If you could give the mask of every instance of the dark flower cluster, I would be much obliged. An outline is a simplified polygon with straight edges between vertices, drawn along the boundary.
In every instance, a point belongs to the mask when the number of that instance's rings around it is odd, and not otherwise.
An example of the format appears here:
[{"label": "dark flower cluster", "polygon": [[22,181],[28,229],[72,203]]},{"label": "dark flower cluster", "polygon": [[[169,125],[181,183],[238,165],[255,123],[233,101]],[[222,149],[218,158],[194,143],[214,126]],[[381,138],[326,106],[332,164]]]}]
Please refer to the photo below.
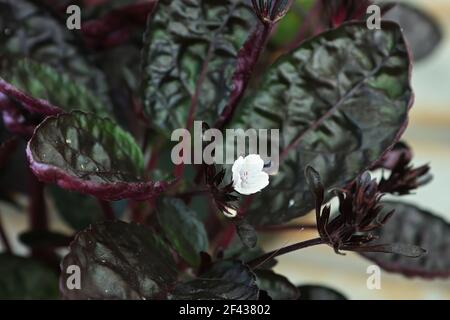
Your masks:
[{"label": "dark flower cluster", "polygon": [[382,168],[391,170],[388,178],[382,177],[379,184],[379,190],[385,193],[389,193],[397,195],[406,195],[411,194],[412,191],[428,183],[432,180],[432,176],[429,172],[430,168],[428,164],[416,168],[415,169],[411,163],[412,157],[412,151],[405,143],[399,142],[394,148],[384,159],[380,166]]},{"label": "dark flower cluster", "polygon": [[285,16],[289,8],[289,0],[251,0],[256,14],[260,21],[264,24],[275,24]]},{"label": "dark flower cluster", "polygon": [[232,181],[224,186],[222,186],[226,171],[222,168],[219,172],[215,165],[205,165],[206,179],[206,184],[219,211],[223,213],[228,216],[234,216],[237,209],[236,202],[239,199],[237,195],[233,194],[235,192]]},{"label": "dark flower cluster", "polygon": [[416,257],[420,256],[426,251],[416,246],[400,244],[371,244],[377,238],[374,232],[388,222],[389,218],[394,214],[393,210],[386,213],[384,212],[381,200],[383,195],[376,180],[371,178],[370,173],[366,172],[360,176],[345,189],[333,190],[339,201],[338,213],[332,214],[331,205],[328,204],[321,208],[325,201],[325,192],[318,172],[311,167],[307,167],[306,172],[306,176],[309,184],[316,198],[316,215],[317,227],[320,236],[323,241],[333,247],[336,253],[341,254],[341,250],[346,251],[375,252],[396,253],[411,257]]}]

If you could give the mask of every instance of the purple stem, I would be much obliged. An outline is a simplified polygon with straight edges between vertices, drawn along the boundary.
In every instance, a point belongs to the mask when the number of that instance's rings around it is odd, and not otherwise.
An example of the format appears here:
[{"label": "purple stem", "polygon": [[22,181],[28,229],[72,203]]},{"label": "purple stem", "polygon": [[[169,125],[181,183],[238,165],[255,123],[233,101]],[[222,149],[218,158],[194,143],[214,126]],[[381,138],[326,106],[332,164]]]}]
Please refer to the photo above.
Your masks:
[{"label": "purple stem", "polygon": [[317,226],[314,224],[307,224],[303,225],[284,225],[266,226],[262,226],[257,228],[257,231],[262,232],[273,232],[294,231],[299,231],[303,229],[316,230]]},{"label": "purple stem", "polygon": [[111,206],[110,202],[97,198],[99,204],[102,209],[104,216],[106,220],[115,220],[116,218],[113,210]]},{"label": "purple stem", "polygon": [[37,99],[30,96],[19,90],[7,82],[0,78],[0,92],[7,96],[16,100],[23,104],[24,108],[26,108],[29,112],[34,113],[40,114],[46,116],[50,116],[60,114],[63,110],[53,105],[49,102],[45,100],[41,99]]},{"label": "purple stem", "polygon": [[275,24],[264,24],[260,23],[250,35],[239,52],[237,60],[237,66],[232,80],[233,84],[233,89],[228,103],[215,123],[214,127],[221,130],[229,124],[247,88],[260,56],[266,46]]},{"label": "purple stem", "polygon": [[30,172],[30,197],[29,218],[29,222],[31,230],[46,230],[48,227],[48,223],[46,207],[44,193],[44,184],[38,180],[34,174]]},{"label": "purple stem", "polygon": [[276,257],[295,251],[305,248],[318,245],[326,243],[320,238],[315,238],[313,239],[296,243],[292,245],[277,249],[273,251],[267,253],[261,256],[246,263],[250,268],[254,269],[260,266],[266,262]]}]

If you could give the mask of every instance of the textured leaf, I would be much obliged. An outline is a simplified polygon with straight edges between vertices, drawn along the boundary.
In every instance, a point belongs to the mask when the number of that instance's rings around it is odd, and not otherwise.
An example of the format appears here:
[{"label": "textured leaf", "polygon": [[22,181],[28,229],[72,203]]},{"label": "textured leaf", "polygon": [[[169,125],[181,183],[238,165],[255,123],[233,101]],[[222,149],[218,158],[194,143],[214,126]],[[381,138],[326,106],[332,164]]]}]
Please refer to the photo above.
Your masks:
[{"label": "textured leaf", "polygon": [[69,114],[65,114],[47,118],[36,130],[27,147],[27,154],[32,171],[43,181],[57,184],[62,188],[90,194],[106,200],[117,200],[126,198],[141,199],[147,199],[153,197],[167,187],[167,183],[146,181],[143,176],[144,162],[142,152],[132,137],[108,119],[104,119],[91,114],[76,111]]},{"label": "textured leaf", "polygon": [[29,258],[25,258],[6,254],[0,254],[0,282],[0,299],[58,299],[58,282],[57,275],[51,270],[39,262]]},{"label": "textured leaf", "polygon": [[146,34],[144,38],[145,43],[144,62],[144,83],[143,81],[145,111],[156,127],[169,134],[175,129],[186,127],[190,108],[195,111],[193,117],[212,124],[224,107],[232,87],[232,76],[235,68],[237,54],[256,20],[248,2],[241,0],[212,0],[202,1],[198,0],[182,1],[160,0],[156,12],[149,21]]},{"label": "textured leaf", "polygon": [[100,18],[84,22],[81,27],[81,31],[90,46],[99,49],[108,49],[122,44],[130,38],[133,29],[145,26],[148,14],[151,14],[156,5],[157,1],[153,0],[154,1],[148,1],[129,4],[122,7],[112,10]]},{"label": "textured leaf", "polygon": [[255,272],[257,277],[257,285],[260,290],[265,290],[268,294],[273,300],[295,300],[299,297],[299,292],[297,288],[285,277],[274,272],[270,270],[256,270]]},{"label": "textured leaf", "polygon": [[[84,86],[77,83],[75,79],[71,79],[67,74],[59,72],[47,65],[38,63],[31,60],[24,59],[16,62],[14,66],[7,73],[1,75],[5,80],[20,91],[35,99],[45,100],[57,108],[66,111],[76,110],[75,109],[94,112],[98,114],[106,114],[106,108],[102,101],[100,100]],[[27,99],[22,99],[20,95],[9,90],[1,90],[5,87],[0,85],[0,91],[12,98],[21,102],[28,110]],[[57,110],[43,110],[44,115],[58,113]],[[33,109],[31,105],[29,111],[39,111]]]},{"label": "textured leaf", "polygon": [[385,270],[403,274],[407,276],[415,276],[427,278],[446,277],[450,277],[450,225],[442,219],[427,211],[406,203],[396,202],[385,202],[385,209],[390,210],[395,209],[395,212],[383,228],[380,228],[376,235],[380,236],[376,243],[386,243],[409,244],[415,245],[425,249],[428,252],[420,258],[414,259],[394,254],[364,253],[360,253],[365,257],[373,261]]},{"label": "textured leaf", "polygon": [[388,253],[400,255],[404,257],[413,258],[418,258],[423,256],[426,254],[426,250],[418,246],[413,245],[409,244],[399,243],[392,243],[394,244],[389,244],[367,245],[359,247],[352,247],[346,246],[342,248],[345,250],[355,251],[357,252],[384,253]]},{"label": "textured leaf", "polygon": [[[16,63],[18,59],[25,57],[56,68],[57,72],[69,75],[72,80],[76,82],[78,86],[88,87],[95,95],[96,99],[102,102],[103,108],[109,109],[110,102],[107,93],[105,77],[91,61],[86,59],[87,55],[82,54],[83,46],[77,32],[73,32],[67,29],[65,21],[65,7],[63,15],[59,16],[57,10],[49,11],[40,8],[39,4],[31,1],[21,0],[0,0],[0,26],[2,31],[0,37],[0,56],[2,57],[0,67],[0,77],[4,77]],[[59,113],[61,109],[45,100],[32,99],[29,95],[25,95],[11,87],[7,91],[9,96],[14,96],[19,101],[27,101],[26,107],[33,110],[33,115],[17,103],[6,110],[1,107],[4,121],[10,131],[24,136],[29,140],[36,125],[40,123],[43,119],[42,115],[53,115]],[[57,5],[63,5],[59,1]],[[3,82],[1,87],[5,87]],[[56,90],[54,94],[61,90]]]},{"label": "textured leaf", "polygon": [[197,217],[195,213],[191,210],[179,199],[164,199],[159,207],[158,216],[158,220],[163,230],[166,237],[173,247],[180,255],[185,260],[190,264],[194,266],[198,266],[200,262],[200,252],[206,252],[208,249],[208,237],[203,224]]},{"label": "textured leaf", "polygon": [[256,300],[258,297],[258,288],[256,284],[256,277],[248,267],[239,262],[231,261],[222,261],[213,265],[211,269],[194,280],[181,284],[177,285],[172,293],[171,299],[184,300]]},{"label": "textured leaf", "polygon": [[300,291],[300,296],[298,300],[348,300],[345,296],[338,292],[333,289],[327,287],[316,285],[303,285],[298,287],[299,293]]},{"label": "textured leaf", "polygon": [[[94,225],[79,233],[70,247],[70,251],[61,264],[62,271],[60,281],[60,289],[64,299],[146,299],[164,297],[164,292],[176,282],[176,273],[175,264],[167,247],[152,231],[142,226],[118,221],[107,221]],[[69,290],[66,285],[69,275],[65,272],[70,265],[79,266],[81,274],[81,290]]]},{"label": "textured leaf", "polygon": [[414,101],[410,81],[410,60],[405,42],[398,24],[383,21],[382,30],[368,30],[364,22],[352,22],[321,34],[303,43],[300,47],[278,61],[268,72],[259,91],[245,103],[246,111],[242,118],[243,126],[255,128],[279,128],[282,162],[279,172],[271,181],[270,188],[266,188],[254,202],[249,214],[251,224],[279,224],[309,212],[315,205],[304,176],[305,166],[310,165],[320,172],[325,188],[341,187],[369,167],[395,143],[406,128],[409,109]]},{"label": "textured leaf", "polygon": [[427,57],[433,52],[442,41],[443,35],[441,28],[432,16],[418,8],[404,3],[397,3],[395,7],[388,11],[384,16],[385,19],[395,21],[401,26],[413,53],[415,61],[418,61]]},{"label": "textured leaf", "polygon": [[78,33],[68,30],[65,21],[66,16],[64,11],[62,22],[58,20],[57,16],[53,15],[27,0],[0,0],[0,25],[4,31],[0,36],[0,55],[2,55],[2,63],[0,71],[4,71],[3,66],[7,69],[11,67],[10,62],[15,62],[18,57],[27,57],[39,62],[50,65],[60,71],[68,74],[81,85],[88,87],[99,97],[107,103],[105,79],[102,73],[86,59],[86,55],[80,54]]}]

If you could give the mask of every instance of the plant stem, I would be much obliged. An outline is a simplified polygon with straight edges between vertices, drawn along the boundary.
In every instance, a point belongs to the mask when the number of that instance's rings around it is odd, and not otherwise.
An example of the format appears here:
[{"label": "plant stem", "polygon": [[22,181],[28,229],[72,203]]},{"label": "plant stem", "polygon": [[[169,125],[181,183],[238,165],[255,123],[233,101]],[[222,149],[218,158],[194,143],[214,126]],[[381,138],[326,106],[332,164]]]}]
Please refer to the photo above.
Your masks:
[{"label": "plant stem", "polygon": [[30,172],[30,194],[29,217],[29,222],[31,230],[44,230],[48,229],[48,224],[47,213],[44,194],[44,184],[38,180],[32,172]]},{"label": "plant stem", "polygon": [[315,238],[305,241],[296,243],[292,245],[277,249],[273,251],[267,253],[261,256],[246,263],[250,268],[254,269],[265,263],[267,261],[279,256],[295,251],[305,248],[326,243],[320,238]]},{"label": "plant stem", "polygon": [[5,231],[1,217],[1,214],[0,217],[0,236],[2,240],[2,242],[4,246],[5,251],[9,254],[13,253],[12,252],[11,246]]},{"label": "plant stem", "polygon": [[314,224],[307,224],[303,225],[288,225],[264,226],[257,228],[257,231],[262,232],[273,232],[292,231],[299,231],[303,229],[307,229],[316,230],[317,226]]},{"label": "plant stem", "polygon": [[[29,215],[29,224],[32,231],[38,230],[43,231],[48,230],[48,223],[47,210],[45,201],[44,190],[45,184],[39,181],[35,175],[29,170],[30,192]],[[53,248],[48,247],[42,248],[31,248],[31,256],[43,262],[55,270],[59,270],[59,259],[55,253]]]},{"label": "plant stem", "polygon": [[104,214],[105,219],[108,220],[116,220],[115,215],[110,203],[110,202],[97,198],[98,202],[101,207]]},{"label": "plant stem", "polygon": [[237,65],[236,70],[233,76],[233,91],[231,92],[229,101],[214,125],[215,128],[221,130],[229,124],[241,100],[245,93],[251,79],[252,75],[261,55],[267,44],[275,24],[262,24],[261,22],[251,34],[240,51],[237,60]]}]

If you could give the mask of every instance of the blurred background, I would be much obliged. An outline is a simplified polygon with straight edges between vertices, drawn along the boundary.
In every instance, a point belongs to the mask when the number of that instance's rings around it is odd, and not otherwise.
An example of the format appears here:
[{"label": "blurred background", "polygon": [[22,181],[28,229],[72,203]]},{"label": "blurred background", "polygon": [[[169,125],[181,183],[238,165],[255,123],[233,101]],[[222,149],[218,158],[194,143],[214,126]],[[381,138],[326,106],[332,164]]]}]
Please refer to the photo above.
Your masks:
[{"label": "blurred background", "polygon": [[[410,124],[404,138],[411,146],[415,154],[414,163],[419,166],[428,162],[431,166],[434,180],[429,184],[419,189],[415,195],[408,196],[403,199],[428,209],[450,222],[450,188],[447,183],[450,179],[450,12],[450,0],[436,0],[430,1],[406,0],[403,1],[420,7],[437,21],[442,31],[443,39],[433,53],[414,65],[413,78],[413,85],[416,95],[416,102],[410,114]],[[310,248],[280,257],[275,271],[288,277],[295,284],[322,284],[340,291],[351,299],[450,299],[450,280],[429,280],[411,279],[382,271],[381,290],[367,290],[366,282],[369,275],[365,272],[371,263],[352,253],[342,256],[337,255],[328,247],[322,246]],[[17,235],[27,230],[28,222],[25,213],[13,206],[0,202],[0,215],[15,252],[23,255],[28,251],[17,239]],[[270,250],[316,236],[311,231],[263,234],[261,239],[266,250]],[[71,230],[53,210],[49,210],[51,215],[49,227],[53,230],[70,234]],[[285,27],[290,29],[298,27],[297,22],[288,18]],[[299,219],[299,224],[312,222],[309,215],[307,219]],[[18,203],[26,207],[25,198],[18,197]]]}]

